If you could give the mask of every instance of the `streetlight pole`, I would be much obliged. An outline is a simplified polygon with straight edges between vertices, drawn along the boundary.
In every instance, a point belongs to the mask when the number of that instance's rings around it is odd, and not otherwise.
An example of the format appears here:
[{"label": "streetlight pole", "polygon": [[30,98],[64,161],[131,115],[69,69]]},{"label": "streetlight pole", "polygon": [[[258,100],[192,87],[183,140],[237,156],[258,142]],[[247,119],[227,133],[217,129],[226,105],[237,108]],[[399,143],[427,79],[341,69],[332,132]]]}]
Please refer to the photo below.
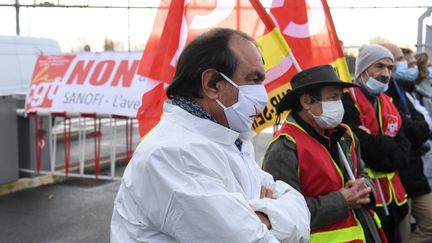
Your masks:
[{"label": "streetlight pole", "polygon": [[19,13],[20,4],[19,6],[19,0],[15,0],[15,4],[16,16],[16,35],[20,35],[20,28]]},{"label": "streetlight pole", "polygon": [[419,17],[418,24],[418,34],[417,43],[416,48],[417,46],[417,52],[419,53],[423,51],[424,51],[423,38],[423,22],[426,17],[430,16],[430,15],[432,11],[432,7],[430,7]]}]

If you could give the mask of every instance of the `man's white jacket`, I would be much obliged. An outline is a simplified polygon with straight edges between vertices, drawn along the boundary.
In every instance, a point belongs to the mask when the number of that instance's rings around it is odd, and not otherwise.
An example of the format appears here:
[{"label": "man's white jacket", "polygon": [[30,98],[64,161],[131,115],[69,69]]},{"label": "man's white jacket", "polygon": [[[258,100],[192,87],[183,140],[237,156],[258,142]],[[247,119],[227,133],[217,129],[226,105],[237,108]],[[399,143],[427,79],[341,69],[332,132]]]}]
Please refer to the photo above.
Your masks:
[{"label": "man's white jacket", "polygon": [[[187,243],[200,242],[230,243],[263,242],[308,242],[310,231],[310,214],[303,196],[289,185],[281,181],[274,182],[272,176],[258,168],[254,158],[254,152],[250,134],[240,134],[209,120],[198,118],[179,107],[166,103],[164,107],[164,117],[161,121],[138,146],[124,173],[118,193],[115,200],[111,224],[111,242],[183,242]],[[261,222],[254,211],[259,211],[267,214],[273,228],[269,230]],[[260,198],[261,185],[273,190],[273,198]],[[239,136],[243,142],[241,153],[234,143]]]}]

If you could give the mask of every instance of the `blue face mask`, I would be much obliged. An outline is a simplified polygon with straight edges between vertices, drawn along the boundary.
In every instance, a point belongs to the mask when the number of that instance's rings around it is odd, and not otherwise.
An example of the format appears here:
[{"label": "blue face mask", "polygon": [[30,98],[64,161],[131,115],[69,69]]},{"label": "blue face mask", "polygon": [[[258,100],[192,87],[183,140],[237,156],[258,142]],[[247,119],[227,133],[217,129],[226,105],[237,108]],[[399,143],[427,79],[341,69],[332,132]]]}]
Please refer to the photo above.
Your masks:
[{"label": "blue face mask", "polygon": [[365,85],[365,87],[370,94],[376,96],[384,92],[388,89],[388,83],[385,83],[385,84],[368,75],[369,77],[366,82]]},{"label": "blue face mask", "polygon": [[419,72],[417,66],[416,66],[412,68],[408,68],[408,66],[407,61],[398,61],[400,62],[396,62],[396,70],[393,74],[392,77],[396,79],[396,80],[400,80],[414,82],[417,78],[419,74]]},{"label": "blue face mask", "polygon": [[432,79],[432,67],[430,67],[428,68],[429,74],[429,79]]}]

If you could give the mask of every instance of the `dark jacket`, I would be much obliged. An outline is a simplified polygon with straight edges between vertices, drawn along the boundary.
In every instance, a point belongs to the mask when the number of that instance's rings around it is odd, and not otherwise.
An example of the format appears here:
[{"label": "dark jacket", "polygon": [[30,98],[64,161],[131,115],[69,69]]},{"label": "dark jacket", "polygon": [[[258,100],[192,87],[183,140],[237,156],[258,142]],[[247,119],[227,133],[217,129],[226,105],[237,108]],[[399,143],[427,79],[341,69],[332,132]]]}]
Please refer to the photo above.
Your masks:
[{"label": "dark jacket", "polygon": [[[273,141],[267,150],[264,158],[263,169],[271,174],[275,180],[281,180],[291,185],[292,187],[301,192],[300,181],[298,173],[298,161],[296,144],[292,141],[283,136]],[[311,213],[311,229],[315,229],[334,224],[347,217],[348,217],[349,209],[345,199],[339,191],[333,191],[327,194],[316,197],[305,197],[309,209]],[[338,126],[330,136],[330,140],[323,137],[316,132],[311,126],[301,119],[299,115],[293,112],[287,119],[296,123],[302,127],[307,133],[322,144],[328,151],[331,156],[342,172],[345,181],[349,180],[345,167],[341,160],[337,147],[337,142],[340,142],[342,148],[348,158],[353,158],[349,155],[352,153],[350,147],[353,142],[351,138],[344,127]],[[373,221],[370,215],[360,211],[364,209],[356,209],[356,214],[365,232],[367,242],[375,242],[380,240],[372,240],[380,238]],[[358,161],[357,168],[358,173],[357,176],[366,178],[368,185],[373,189],[370,179],[364,169],[364,164],[361,158],[359,146],[356,147]],[[374,189],[370,196],[371,202],[368,206],[373,207],[375,203]],[[359,145],[358,140],[354,144]]]},{"label": "dark jacket", "polygon": [[428,193],[431,191],[427,180],[423,171],[423,162],[421,156],[425,151],[425,143],[430,136],[429,128],[422,114],[416,110],[411,102],[406,97],[404,88],[395,80],[391,79],[387,93],[391,97],[393,98],[393,102],[401,114],[403,121],[403,128],[406,136],[411,143],[411,148],[409,162],[400,172],[401,179],[409,197],[417,197]]},{"label": "dark jacket", "polygon": [[[377,171],[386,172],[401,171],[407,167],[409,160],[409,155],[411,144],[404,134],[404,129],[400,129],[396,137],[391,137],[383,134],[375,135],[370,134],[358,127],[361,125],[360,118],[360,114],[355,105],[349,93],[344,93],[342,100],[345,112],[344,115],[343,122],[349,125],[358,138],[359,138],[361,150],[361,156],[366,166]],[[378,214],[385,229],[393,228],[403,220],[408,211],[408,207],[406,203],[400,206],[397,205],[393,200],[388,207],[391,215],[387,217],[383,208],[379,207],[375,208],[375,210]],[[360,89],[372,104],[375,107],[378,97],[371,96],[361,86]]]},{"label": "dark jacket", "polygon": [[[367,167],[368,167],[377,171],[390,172],[404,168],[407,166],[409,159],[409,155],[411,144],[406,137],[403,129],[400,130],[396,137],[393,138],[386,135],[372,135],[359,128],[361,124],[360,119],[360,114],[356,107],[349,93],[344,93],[342,100],[345,112],[344,115],[343,122],[349,125],[360,141],[361,145],[361,156]],[[377,97],[370,96],[362,87],[359,87],[372,104],[376,101]]]}]

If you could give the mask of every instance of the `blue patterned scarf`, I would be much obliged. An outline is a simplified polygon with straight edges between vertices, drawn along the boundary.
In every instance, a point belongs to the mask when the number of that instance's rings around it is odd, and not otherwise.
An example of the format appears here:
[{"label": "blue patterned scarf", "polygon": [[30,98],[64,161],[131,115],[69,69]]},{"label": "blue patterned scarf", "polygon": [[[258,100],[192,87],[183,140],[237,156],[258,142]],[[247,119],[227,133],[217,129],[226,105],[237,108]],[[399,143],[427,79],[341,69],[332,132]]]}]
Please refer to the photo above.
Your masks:
[{"label": "blue patterned scarf", "polygon": [[[179,107],[193,115],[203,119],[207,119],[217,123],[217,122],[210,114],[197,104],[194,102],[189,98],[184,97],[180,96],[177,96],[172,100],[172,104],[175,105],[179,106]],[[236,147],[240,150],[241,152],[242,142],[238,137],[235,142]]]}]

